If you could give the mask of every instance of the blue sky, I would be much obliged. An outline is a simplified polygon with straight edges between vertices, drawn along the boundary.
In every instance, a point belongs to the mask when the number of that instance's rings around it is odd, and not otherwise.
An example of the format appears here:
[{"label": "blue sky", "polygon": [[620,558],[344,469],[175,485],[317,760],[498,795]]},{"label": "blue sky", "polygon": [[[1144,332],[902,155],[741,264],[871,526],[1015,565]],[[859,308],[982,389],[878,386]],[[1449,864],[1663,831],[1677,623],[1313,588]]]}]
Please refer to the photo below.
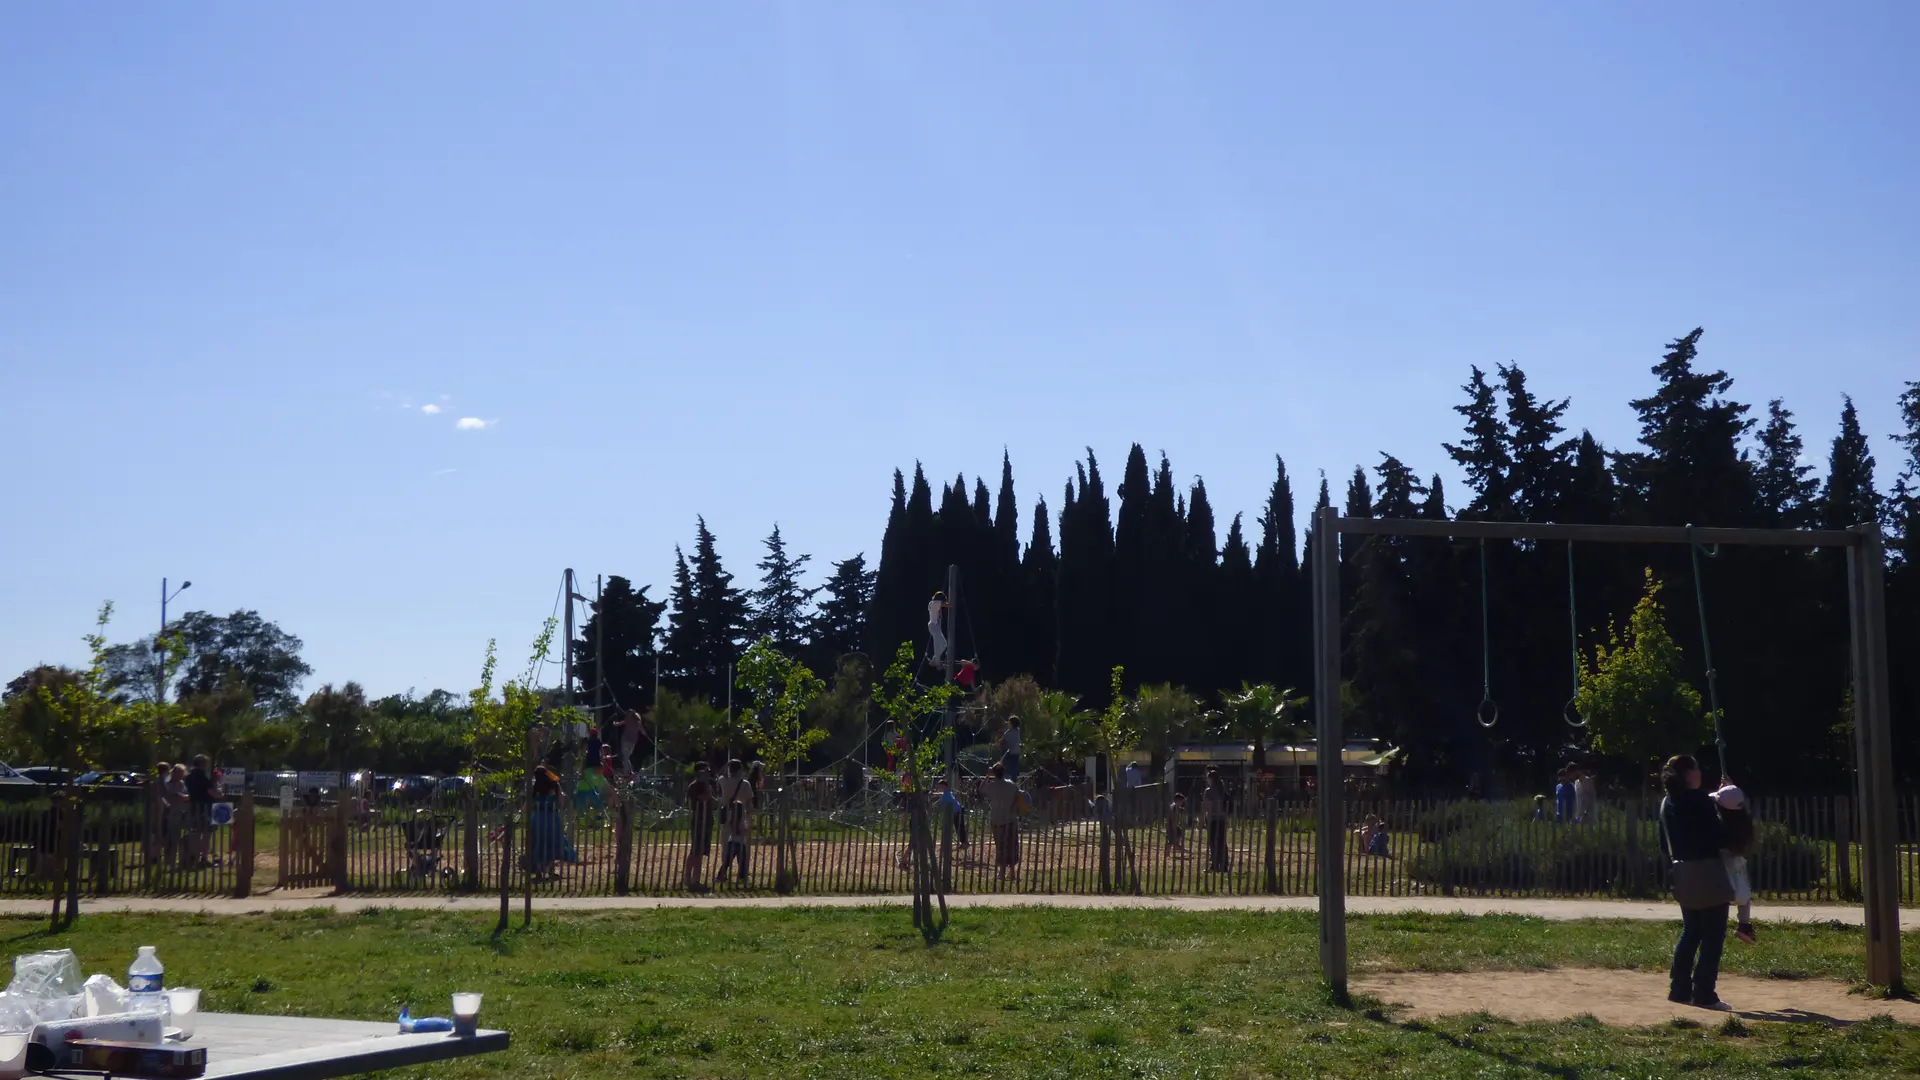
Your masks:
[{"label": "blue sky", "polygon": [[1057,493],[1084,445],[1117,472],[1129,442],[1167,450],[1180,477],[1205,476],[1217,510],[1253,510],[1283,453],[1301,491],[1388,452],[1441,472],[1467,365],[1517,361],[1606,443],[1624,445],[1662,343],[1703,324],[1705,360],[1733,372],[1743,401],[1785,397],[1823,460],[1844,392],[1855,394],[1889,480],[1894,396],[1920,374],[1919,8],[1909,3],[1297,5],[1275,4],[571,4],[559,9],[465,1],[400,4],[7,5],[0,15],[0,397],[13,488],[0,541],[0,677],[39,661],[76,662],[96,605],[114,599],[121,638],[152,630],[162,575],[196,582],[174,610],[256,608],[306,640],[314,681],[359,679],[373,692],[471,686],[490,636],[513,669],[551,607],[562,566],[666,585],[673,550],[703,513],[743,578],[772,523],[818,562],[878,550],[892,467],[992,474],[1009,448],[1023,505]]}]

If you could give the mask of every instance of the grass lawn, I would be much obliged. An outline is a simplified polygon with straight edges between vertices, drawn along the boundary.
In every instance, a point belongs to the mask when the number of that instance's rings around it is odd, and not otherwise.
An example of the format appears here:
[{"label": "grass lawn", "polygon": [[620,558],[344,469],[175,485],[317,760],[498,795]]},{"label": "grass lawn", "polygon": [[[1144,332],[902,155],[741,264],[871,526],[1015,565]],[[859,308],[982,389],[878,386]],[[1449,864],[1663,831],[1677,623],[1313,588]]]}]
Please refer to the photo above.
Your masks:
[{"label": "grass lawn", "polygon": [[[1325,1000],[1314,977],[1318,943],[1312,914],[972,910],[957,912],[943,944],[926,949],[900,909],[856,910],[674,910],[543,916],[494,942],[486,915],[385,912],[231,917],[85,915],[74,930],[52,937],[24,918],[6,925],[12,951],[74,947],[88,972],[123,973],[138,944],[157,944],[172,984],[203,986],[205,1009],[390,1020],[406,1002],[418,1013],[444,1014],[451,990],[485,991],[484,1024],[513,1031],[511,1052],[412,1072],[447,1077],[921,1077],[938,1074],[1020,1077],[1695,1077],[1920,1075],[1920,1031],[1880,1020],[1842,1029],[1750,1023],[1743,1035],[1708,1026],[1618,1030],[1583,1021],[1519,1026],[1472,1015],[1429,1024],[1396,1022],[1364,1001],[1343,1009]],[[1565,965],[1664,968],[1675,928],[1634,922],[1567,924],[1511,917],[1355,917],[1349,934],[1356,967],[1449,971]],[[1727,970],[1748,975],[1862,977],[1861,936],[1857,928],[1769,925],[1759,948],[1729,947]]]}]

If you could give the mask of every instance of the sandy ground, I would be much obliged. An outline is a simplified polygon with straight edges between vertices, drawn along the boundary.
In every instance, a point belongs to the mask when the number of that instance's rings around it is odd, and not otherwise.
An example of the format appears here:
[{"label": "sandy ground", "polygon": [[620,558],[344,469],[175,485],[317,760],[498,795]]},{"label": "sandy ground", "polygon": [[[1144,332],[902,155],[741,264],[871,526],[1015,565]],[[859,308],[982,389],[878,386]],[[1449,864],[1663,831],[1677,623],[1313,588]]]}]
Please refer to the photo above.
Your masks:
[{"label": "sandy ground", "polygon": [[1828,980],[1774,980],[1722,975],[1717,990],[1726,1007],[1718,1012],[1667,1002],[1667,975],[1658,972],[1590,969],[1560,969],[1528,972],[1497,971],[1441,974],[1404,973],[1369,975],[1352,981],[1350,990],[1389,1002],[1396,1017],[1423,1018],[1484,1012],[1515,1021],[1563,1020],[1589,1015],[1609,1026],[1654,1026],[1677,1018],[1715,1026],[1731,1015],[1750,1021],[1847,1024],[1886,1014],[1905,1024],[1920,1024],[1920,1003],[1902,1000],[1878,1000],[1850,993],[1846,984]]},{"label": "sandy ground", "polygon": [[[498,909],[498,894],[335,894],[329,889],[272,890],[244,899],[201,897],[82,897],[81,912],[168,912],[236,915],[327,908],[345,912],[379,909],[476,912]],[[1348,897],[1345,905],[1349,914],[1392,914],[1413,912],[1468,915],[1513,914],[1553,920],[1617,919],[1678,923],[1678,911],[1672,904],[1634,901],[1415,897]],[[1221,911],[1314,911],[1318,900],[1312,896],[1148,897],[1009,893],[948,896],[952,908],[1046,908]],[[536,911],[607,911],[664,908],[827,908],[900,906],[912,898],[901,895],[783,897],[759,895],[731,896],[724,894],[698,896],[558,897],[534,896]],[[1756,905],[1756,922],[1863,924],[1861,908],[1823,905]],[[48,911],[47,899],[0,899],[0,915],[36,915]],[[1920,927],[1920,909],[1902,909],[1903,930]],[[517,912],[523,900],[518,893],[511,900]]]}]

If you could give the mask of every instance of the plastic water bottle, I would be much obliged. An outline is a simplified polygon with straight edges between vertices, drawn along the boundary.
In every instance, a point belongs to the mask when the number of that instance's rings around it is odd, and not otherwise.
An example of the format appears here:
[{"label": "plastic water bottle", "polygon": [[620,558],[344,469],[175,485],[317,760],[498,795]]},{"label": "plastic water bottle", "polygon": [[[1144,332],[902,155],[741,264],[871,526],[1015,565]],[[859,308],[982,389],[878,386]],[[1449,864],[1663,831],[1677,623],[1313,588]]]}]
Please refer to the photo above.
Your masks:
[{"label": "plastic water bottle", "polygon": [[164,968],[156,953],[155,946],[140,946],[135,960],[129,969],[129,995],[128,1012],[137,1014],[156,1013],[161,1015],[164,1023],[170,1012],[169,1002],[163,992]]}]

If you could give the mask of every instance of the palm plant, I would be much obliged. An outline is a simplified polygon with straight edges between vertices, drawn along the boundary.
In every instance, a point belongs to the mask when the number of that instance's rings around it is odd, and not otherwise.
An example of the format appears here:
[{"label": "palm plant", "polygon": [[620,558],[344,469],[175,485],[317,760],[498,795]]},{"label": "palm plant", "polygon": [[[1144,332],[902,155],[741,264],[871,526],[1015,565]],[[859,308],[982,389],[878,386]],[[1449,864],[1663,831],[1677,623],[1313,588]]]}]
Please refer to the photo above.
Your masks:
[{"label": "palm plant", "polygon": [[1266,683],[1254,684],[1243,683],[1240,690],[1225,695],[1223,716],[1226,735],[1236,739],[1243,739],[1251,744],[1252,776],[1257,777],[1265,763],[1266,747],[1278,739],[1295,734],[1298,727],[1291,718],[1302,714],[1308,699],[1289,689],[1282,689]]}]

